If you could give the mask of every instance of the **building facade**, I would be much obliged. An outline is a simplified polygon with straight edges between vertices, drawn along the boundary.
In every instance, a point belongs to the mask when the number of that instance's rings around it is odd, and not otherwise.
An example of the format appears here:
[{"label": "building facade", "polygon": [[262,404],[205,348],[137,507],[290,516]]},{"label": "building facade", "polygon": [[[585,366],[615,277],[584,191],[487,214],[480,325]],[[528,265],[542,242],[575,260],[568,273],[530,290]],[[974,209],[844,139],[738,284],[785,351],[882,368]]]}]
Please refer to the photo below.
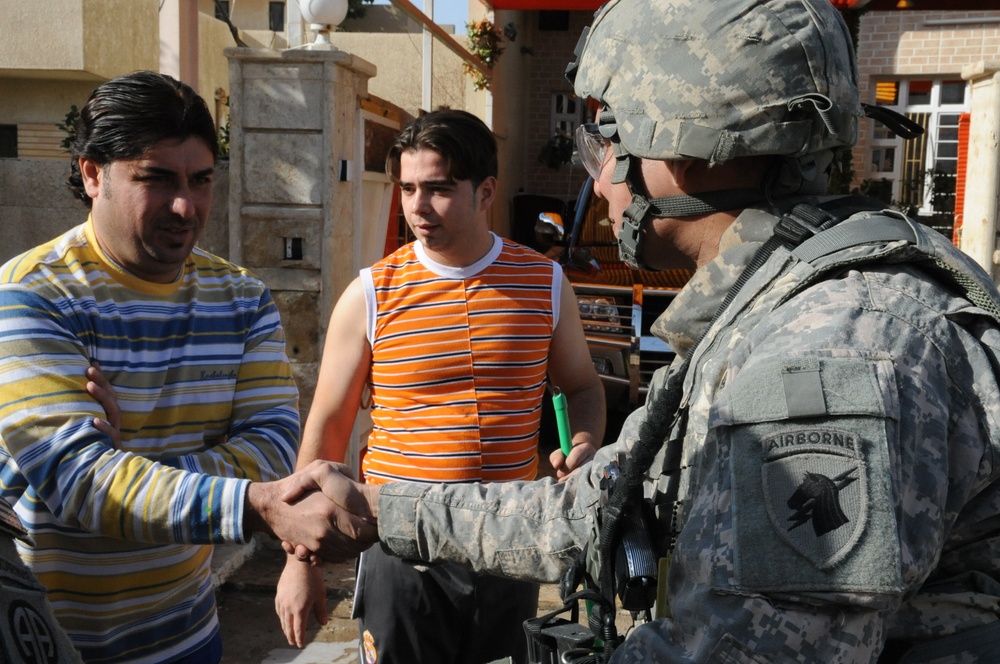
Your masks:
[{"label": "building facade", "polygon": [[961,221],[963,203],[968,197],[964,166],[968,152],[974,87],[967,73],[1000,62],[1000,4],[957,0],[947,3],[916,2],[913,9],[899,10],[890,2],[874,0],[862,11],[858,26],[858,58],[861,94],[864,103],[892,108],[925,128],[923,137],[907,141],[897,138],[872,120],[862,123],[859,143],[853,154],[854,186],[879,197],[945,233],[951,235],[956,218]]}]

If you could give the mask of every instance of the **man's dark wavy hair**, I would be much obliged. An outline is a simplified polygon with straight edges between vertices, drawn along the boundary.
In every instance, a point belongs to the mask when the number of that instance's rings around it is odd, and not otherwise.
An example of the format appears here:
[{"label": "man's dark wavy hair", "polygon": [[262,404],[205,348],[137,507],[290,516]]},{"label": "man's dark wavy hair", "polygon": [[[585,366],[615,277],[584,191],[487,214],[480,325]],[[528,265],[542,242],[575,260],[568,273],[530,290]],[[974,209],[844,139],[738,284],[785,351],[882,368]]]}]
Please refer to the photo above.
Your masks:
[{"label": "man's dark wavy hair", "polygon": [[214,158],[218,153],[218,140],[215,125],[207,104],[192,88],[168,75],[149,71],[138,71],[108,80],[94,90],[80,114],[75,126],[75,138],[70,148],[71,170],[67,183],[72,195],[91,207],[92,202],[85,190],[78,162],[81,157],[89,159],[103,167],[117,160],[137,159],[162,140],[171,139],[184,140],[191,137],[200,138],[210,149]]},{"label": "man's dark wavy hair", "polygon": [[474,191],[488,177],[496,177],[498,171],[497,142],[494,134],[478,117],[465,111],[449,109],[438,109],[414,120],[404,128],[388,152],[386,163],[386,173],[394,182],[399,182],[401,154],[408,151],[432,150],[441,156],[448,165],[450,175],[453,180],[471,180]]}]

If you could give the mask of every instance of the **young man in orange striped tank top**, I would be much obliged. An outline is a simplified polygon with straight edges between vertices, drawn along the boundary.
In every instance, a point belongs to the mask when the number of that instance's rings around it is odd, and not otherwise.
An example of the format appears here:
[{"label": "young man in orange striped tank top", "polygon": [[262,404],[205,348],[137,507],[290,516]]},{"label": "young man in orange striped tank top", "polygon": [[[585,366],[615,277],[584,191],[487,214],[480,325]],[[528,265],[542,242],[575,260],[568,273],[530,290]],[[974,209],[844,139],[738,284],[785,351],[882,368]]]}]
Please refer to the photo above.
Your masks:
[{"label": "young man in orange striped tank top", "polygon": [[[497,150],[494,134],[477,117],[463,111],[439,110],[414,121],[400,134],[387,159],[387,172],[399,184],[405,219],[417,239],[366,270],[346,289],[331,316],[316,393],[304,430],[298,463],[301,469],[317,458],[343,462],[365,385],[371,389],[373,427],[362,471],[368,483],[403,481],[458,483],[530,480],[536,476],[540,414],[547,381],[560,387],[568,399],[574,448],[567,459],[558,450],[549,458],[561,478],[591,459],[603,436],[605,420],[604,390],[590,360],[574,294],[559,265],[533,251],[491,233],[488,212],[496,194]],[[525,661],[523,621],[536,615],[538,589],[534,584],[474,574],[455,565],[417,565],[388,556],[376,547],[361,556],[354,610],[360,619],[362,654],[365,662],[424,662],[466,664],[508,657]],[[325,594],[321,572],[290,555],[277,590],[276,608],[289,643],[301,647],[310,614],[326,622]]]}]

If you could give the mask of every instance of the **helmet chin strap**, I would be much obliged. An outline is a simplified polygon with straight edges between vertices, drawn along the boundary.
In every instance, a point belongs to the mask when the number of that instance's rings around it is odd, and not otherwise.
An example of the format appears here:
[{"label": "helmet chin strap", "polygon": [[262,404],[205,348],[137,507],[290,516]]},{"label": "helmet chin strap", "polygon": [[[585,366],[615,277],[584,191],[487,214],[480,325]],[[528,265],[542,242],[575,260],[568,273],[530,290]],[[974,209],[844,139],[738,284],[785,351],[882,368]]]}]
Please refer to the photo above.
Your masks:
[{"label": "helmet chin strap", "polygon": [[681,218],[699,216],[727,210],[742,209],[767,200],[765,193],[758,189],[730,189],[654,198],[648,196],[638,168],[638,159],[630,154],[623,154],[619,158],[611,183],[625,183],[632,197],[631,203],[622,213],[622,223],[618,238],[619,253],[622,260],[632,269],[653,270],[645,260],[645,239],[648,225],[652,218]]}]

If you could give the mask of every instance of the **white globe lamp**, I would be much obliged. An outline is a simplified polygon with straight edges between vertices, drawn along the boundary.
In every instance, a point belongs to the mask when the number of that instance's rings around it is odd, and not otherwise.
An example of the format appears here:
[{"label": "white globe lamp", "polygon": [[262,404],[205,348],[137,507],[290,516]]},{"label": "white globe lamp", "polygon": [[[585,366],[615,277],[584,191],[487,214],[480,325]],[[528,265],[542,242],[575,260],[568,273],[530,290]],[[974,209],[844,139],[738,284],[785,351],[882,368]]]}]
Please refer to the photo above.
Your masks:
[{"label": "white globe lamp", "polygon": [[348,7],[348,0],[297,0],[301,14],[304,20],[308,22],[315,35],[315,40],[310,47],[330,47],[329,33],[346,18]]}]

